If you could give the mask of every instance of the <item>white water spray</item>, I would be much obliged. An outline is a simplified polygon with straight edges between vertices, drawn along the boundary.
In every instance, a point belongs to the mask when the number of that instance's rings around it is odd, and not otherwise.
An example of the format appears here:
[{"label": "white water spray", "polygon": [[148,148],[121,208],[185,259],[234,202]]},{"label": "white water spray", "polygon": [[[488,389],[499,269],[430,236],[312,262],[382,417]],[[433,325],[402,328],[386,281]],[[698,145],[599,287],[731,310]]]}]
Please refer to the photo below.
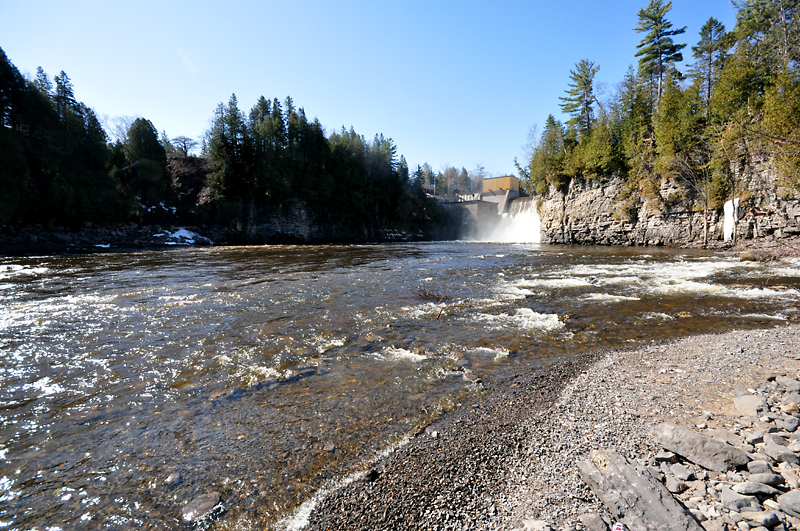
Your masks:
[{"label": "white water spray", "polygon": [[537,198],[531,198],[521,198],[513,201],[510,206],[509,213],[503,214],[498,224],[481,235],[485,241],[510,243],[541,243],[541,224],[537,206]]}]

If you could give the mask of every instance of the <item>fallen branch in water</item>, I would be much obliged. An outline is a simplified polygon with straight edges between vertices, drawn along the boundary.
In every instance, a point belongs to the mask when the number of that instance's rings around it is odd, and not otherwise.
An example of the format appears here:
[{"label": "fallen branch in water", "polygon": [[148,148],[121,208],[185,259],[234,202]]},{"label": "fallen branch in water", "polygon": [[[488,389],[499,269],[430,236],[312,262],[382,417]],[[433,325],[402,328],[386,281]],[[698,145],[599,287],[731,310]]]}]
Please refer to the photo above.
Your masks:
[{"label": "fallen branch in water", "polygon": [[430,301],[434,301],[439,304],[453,300],[452,298],[444,289],[440,288],[425,286],[418,286],[412,290],[419,299]]}]

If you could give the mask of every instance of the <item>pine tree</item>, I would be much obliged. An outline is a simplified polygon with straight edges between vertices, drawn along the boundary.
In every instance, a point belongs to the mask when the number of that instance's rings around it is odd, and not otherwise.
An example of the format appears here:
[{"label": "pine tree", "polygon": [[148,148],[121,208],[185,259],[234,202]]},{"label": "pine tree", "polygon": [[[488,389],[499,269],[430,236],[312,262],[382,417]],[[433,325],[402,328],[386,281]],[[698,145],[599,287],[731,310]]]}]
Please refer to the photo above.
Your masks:
[{"label": "pine tree", "polygon": [[800,61],[800,0],[733,0],[734,6],[738,8],[735,32],[739,41],[747,47],[752,60],[758,62],[768,62],[773,68],[779,65],[787,67]]},{"label": "pine tree", "polygon": [[212,126],[208,133],[209,157],[213,169],[212,180],[219,190],[229,199],[243,199],[248,197],[252,191],[253,178],[251,174],[249,137],[243,113],[238,109],[238,99],[233,93],[227,106],[219,103]]},{"label": "pine tree", "polygon": [[687,44],[675,44],[671,37],[685,33],[686,27],[674,30],[672,29],[672,23],[666,19],[666,15],[672,8],[671,0],[665,4],[660,0],[650,0],[648,6],[638,12],[639,22],[634,31],[647,34],[637,47],[639,51],[634,55],[639,58],[639,68],[641,73],[657,80],[656,101],[660,100],[664,73],[670,65],[682,61],[683,57],[681,51]]},{"label": "pine tree", "polygon": [[714,85],[718,79],[720,71],[730,45],[730,41],[724,25],[712,16],[702,27],[700,31],[700,40],[697,45],[692,47],[694,57],[698,60],[693,69],[694,76],[702,81],[704,88],[704,98],[706,106],[710,102]]},{"label": "pine tree", "polygon": [[530,177],[535,193],[543,195],[549,185],[559,188],[567,182],[564,172],[564,163],[566,154],[564,126],[550,114],[546,121],[542,134],[536,147],[529,165]]},{"label": "pine tree", "polygon": [[472,182],[466,169],[463,166],[459,175],[458,187],[460,192],[465,194],[472,192]]},{"label": "pine tree", "polygon": [[600,67],[587,59],[582,59],[576,66],[576,70],[570,70],[570,78],[573,82],[568,84],[567,96],[558,98],[563,101],[560,105],[563,112],[573,117],[566,123],[577,126],[580,139],[587,137],[590,131],[594,117],[593,107],[595,100],[593,89],[593,79]]},{"label": "pine tree", "polygon": [[48,76],[43,70],[40,65],[37,69],[36,79],[34,81],[34,86],[41,92],[49,96],[53,93],[53,85]]},{"label": "pine tree", "polygon": [[56,87],[53,100],[57,111],[63,121],[66,117],[67,110],[73,107],[77,104],[74,94],[73,84],[65,72],[62,70],[59,75],[55,76],[55,83]]}]

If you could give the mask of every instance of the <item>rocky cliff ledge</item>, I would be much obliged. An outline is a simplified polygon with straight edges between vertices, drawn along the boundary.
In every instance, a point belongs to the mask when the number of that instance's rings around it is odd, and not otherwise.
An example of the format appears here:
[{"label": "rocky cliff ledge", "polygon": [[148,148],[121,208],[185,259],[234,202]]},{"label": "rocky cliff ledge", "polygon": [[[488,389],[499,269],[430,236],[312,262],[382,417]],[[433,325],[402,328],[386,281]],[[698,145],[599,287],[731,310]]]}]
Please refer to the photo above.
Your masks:
[{"label": "rocky cliff ledge", "polygon": [[[562,190],[551,189],[541,198],[540,209],[542,243],[621,245],[651,245],[688,246],[701,244],[703,239],[703,211],[681,183],[673,180],[662,181],[657,197],[648,199],[639,197],[625,199],[627,183],[621,177],[613,176],[605,178],[574,179]],[[737,240],[768,237],[780,239],[800,234],[800,201],[779,184],[775,175],[768,166],[762,164],[746,174],[742,180],[737,230]],[[723,240],[723,212],[721,208],[708,212],[708,239],[712,245]]]}]

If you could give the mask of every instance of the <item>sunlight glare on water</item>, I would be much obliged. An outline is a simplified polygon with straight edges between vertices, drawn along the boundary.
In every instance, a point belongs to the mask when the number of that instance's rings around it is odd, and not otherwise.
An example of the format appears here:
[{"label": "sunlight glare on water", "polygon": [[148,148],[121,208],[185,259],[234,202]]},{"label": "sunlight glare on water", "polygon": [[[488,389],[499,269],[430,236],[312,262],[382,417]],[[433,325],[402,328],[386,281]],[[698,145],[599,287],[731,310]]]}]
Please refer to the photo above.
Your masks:
[{"label": "sunlight glare on water", "polygon": [[[538,366],[546,359],[634,342],[742,327],[760,327],[798,321],[800,260],[771,264],[739,262],[735,257],[703,252],[656,249],[555,247],[527,244],[453,242],[447,243],[353,246],[204,248],[122,254],[6,259],[0,265],[0,350],[0,521],[9,529],[142,526],[157,529],[177,529],[183,502],[210,491],[220,492],[226,509],[215,529],[260,529],[298,520],[311,501],[416,432],[425,423],[515,374]],[[466,367],[483,380],[480,385],[463,378]],[[181,479],[167,485],[164,480],[175,472]]]}]

